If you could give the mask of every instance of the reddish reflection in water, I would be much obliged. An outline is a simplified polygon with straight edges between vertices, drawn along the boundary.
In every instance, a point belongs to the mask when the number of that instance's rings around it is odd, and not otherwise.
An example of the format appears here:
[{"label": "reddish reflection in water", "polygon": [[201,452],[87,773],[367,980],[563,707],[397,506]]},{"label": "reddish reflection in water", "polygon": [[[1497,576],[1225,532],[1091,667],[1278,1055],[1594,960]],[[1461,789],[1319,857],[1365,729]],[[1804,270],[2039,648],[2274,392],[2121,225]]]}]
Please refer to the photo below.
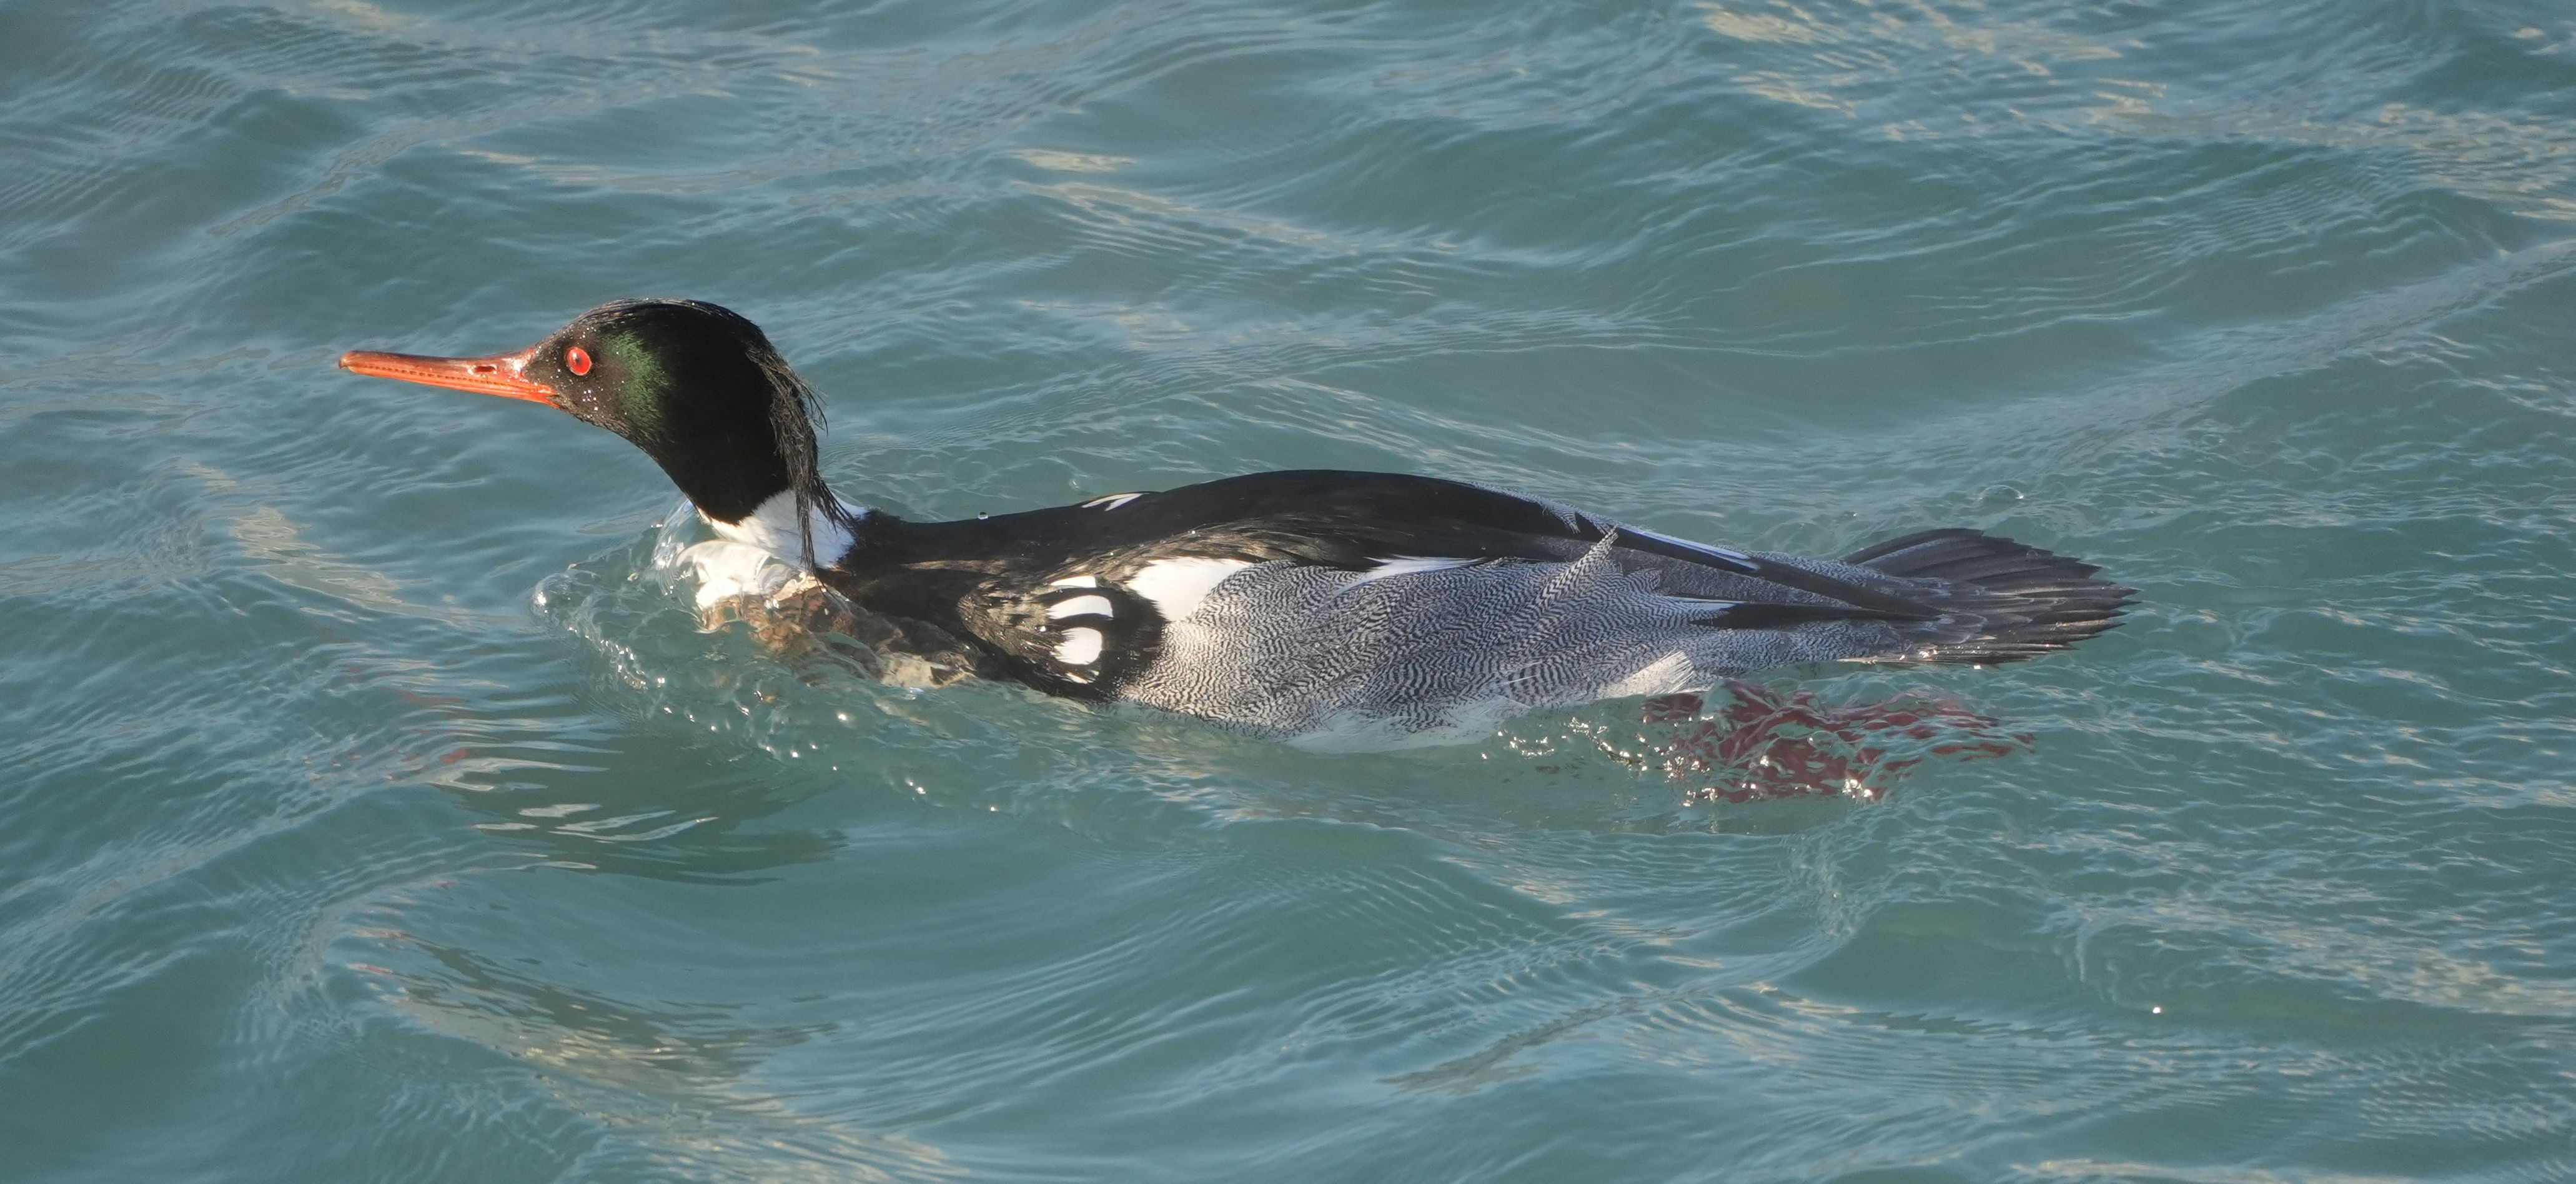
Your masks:
[{"label": "reddish reflection in water", "polygon": [[1651,751],[1674,781],[1693,784],[1692,798],[1744,802],[1839,794],[1865,801],[1878,801],[1912,768],[1931,758],[1971,760],[2005,756],[2032,745],[2029,734],[2006,731],[1998,719],[1974,712],[1958,700],[1913,690],[1879,702],[1841,705],[1820,702],[1812,691],[1786,691],[1729,679],[1723,686],[1733,701],[1709,716],[1699,694],[1664,695],[1645,702],[1645,723],[1670,729],[1662,738],[1650,737]]}]

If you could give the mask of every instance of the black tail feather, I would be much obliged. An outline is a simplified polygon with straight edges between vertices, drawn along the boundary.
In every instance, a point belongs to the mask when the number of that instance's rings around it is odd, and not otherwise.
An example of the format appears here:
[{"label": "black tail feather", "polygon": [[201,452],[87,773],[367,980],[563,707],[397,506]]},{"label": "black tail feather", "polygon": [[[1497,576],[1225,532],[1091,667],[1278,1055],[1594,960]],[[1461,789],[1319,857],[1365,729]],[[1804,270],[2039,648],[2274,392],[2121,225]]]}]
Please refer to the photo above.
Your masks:
[{"label": "black tail feather", "polygon": [[2135,589],[2092,578],[2099,567],[1978,531],[1954,528],[1921,532],[1884,541],[1848,555],[1843,561],[1896,577],[1950,584],[1934,598],[1943,611],[1938,623],[1927,624],[1928,662],[1985,664],[2018,661],[2067,647],[2115,627]]}]

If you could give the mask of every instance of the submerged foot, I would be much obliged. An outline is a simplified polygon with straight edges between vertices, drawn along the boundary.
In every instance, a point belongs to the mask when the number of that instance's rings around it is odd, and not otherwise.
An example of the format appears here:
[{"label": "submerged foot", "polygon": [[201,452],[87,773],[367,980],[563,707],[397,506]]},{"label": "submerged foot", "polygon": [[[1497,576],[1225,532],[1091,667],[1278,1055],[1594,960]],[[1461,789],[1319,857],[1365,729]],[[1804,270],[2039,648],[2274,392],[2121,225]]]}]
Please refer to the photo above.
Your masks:
[{"label": "submerged foot", "polygon": [[1646,700],[1643,722],[1671,729],[1654,747],[1666,774],[1674,781],[1690,784],[1693,799],[1745,802],[1809,796],[1845,796],[1877,802],[1912,768],[1933,757],[1971,760],[2005,756],[2032,745],[2031,736],[2005,730],[2000,720],[1970,710],[1958,700],[1912,690],[1875,703],[1829,704],[1809,691],[1784,691],[1731,679],[1722,685],[1732,701],[1711,716],[1699,694],[1677,694]]}]

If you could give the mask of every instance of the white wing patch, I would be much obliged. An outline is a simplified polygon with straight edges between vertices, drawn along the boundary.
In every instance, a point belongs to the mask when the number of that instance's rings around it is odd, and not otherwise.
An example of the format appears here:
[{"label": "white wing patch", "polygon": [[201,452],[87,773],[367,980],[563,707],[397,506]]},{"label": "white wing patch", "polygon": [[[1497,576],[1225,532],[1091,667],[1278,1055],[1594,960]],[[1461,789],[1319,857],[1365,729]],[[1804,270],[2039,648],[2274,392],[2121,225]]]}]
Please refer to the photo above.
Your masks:
[{"label": "white wing patch", "polygon": [[1100,586],[1099,581],[1095,576],[1085,574],[1068,577],[1050,582],[1046,587],[1053,588],[1095,588]]},{"label": "white wing patch", "polygon": [[1128,590],[1150,602],[1167,622],[1178,622],[1190,616],[1217,586],[1236,573],[1252,565],[1244,560],[1187,557],[1158,560],[1145,565],[1124,583]]},{"label": "white wing patch", "polygon": [[1052,605],[1047,609],[1047,617],[1052,620],[1088,615],[1107,617],[1115,616],[1112,605],[1106,596],[1092,595],[1082,595],[1070,598]]},{"label": "white wing patch", "polygon": [[1106,511],[1117,509],[1131,501],[1145,495],[1139,491],[1105,496],[1081,503],[1081,508],[1092,508]]},{"label": "white wing patch", "polygon": [[1053,651],[1057,660],[1068,665],[1089,665],[1097,661],[1103,649],[1104,636],[1097,628],[1079,627],[1065,630],[1062,638]]},{"label": "white wing patch", "polygon": [[1345,589],[1388,577],[1450,570],[1472,564],[1476,560],[1459,558],[1398,556],[1379,560],[1377,565],[1346,584]]}]

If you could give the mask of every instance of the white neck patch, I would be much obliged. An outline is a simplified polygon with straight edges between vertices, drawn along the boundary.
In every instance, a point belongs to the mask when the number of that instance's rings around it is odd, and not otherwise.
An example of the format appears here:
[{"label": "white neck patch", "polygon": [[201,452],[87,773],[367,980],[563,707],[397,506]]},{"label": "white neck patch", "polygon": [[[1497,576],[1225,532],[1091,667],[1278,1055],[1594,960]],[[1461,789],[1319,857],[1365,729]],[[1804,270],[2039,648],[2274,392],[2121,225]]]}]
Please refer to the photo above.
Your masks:
[{"label": "white neck patch", "polygon": [[[793,490],[784,490],[763,501],[753,513],[735,524],[706,519],[713,530],[723,538],[762,549],[794,566],[802,566],[802,543],[796,524],[796,498]],[[832,566],[847,555],[855,541],[851,533],[816,506],[808,512],[815,562],[822,567]],[[841,506],[853,519],[865,517],[871,511],[842,501]]]}]

